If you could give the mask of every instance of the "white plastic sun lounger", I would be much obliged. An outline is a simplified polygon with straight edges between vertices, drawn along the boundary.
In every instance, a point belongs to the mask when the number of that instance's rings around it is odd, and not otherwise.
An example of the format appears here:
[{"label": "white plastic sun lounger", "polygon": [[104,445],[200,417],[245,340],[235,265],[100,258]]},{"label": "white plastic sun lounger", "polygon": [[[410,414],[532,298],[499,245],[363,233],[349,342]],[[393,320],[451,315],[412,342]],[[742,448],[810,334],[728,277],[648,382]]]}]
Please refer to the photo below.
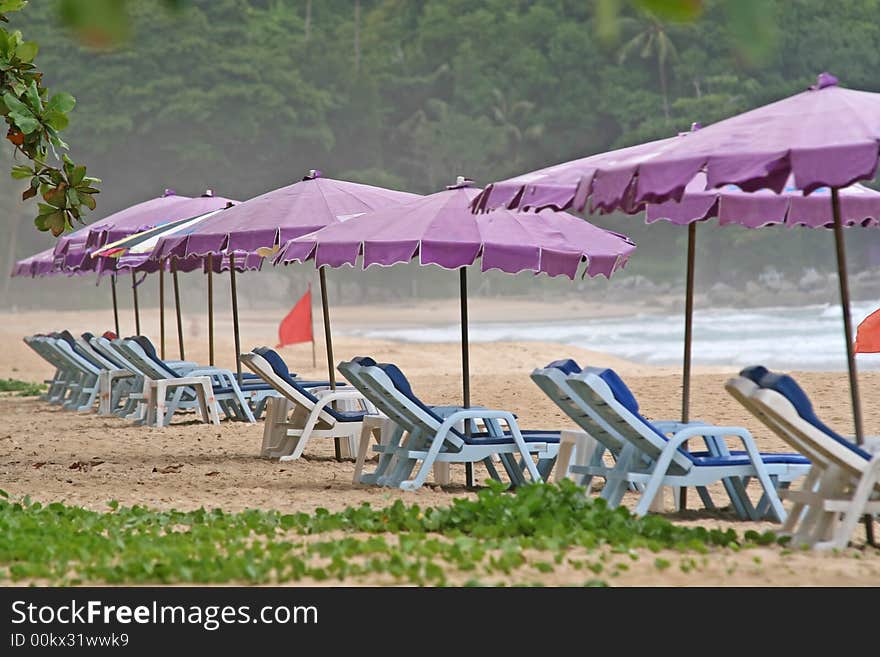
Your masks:
[{"label": "white plastic sun lounger", "polygon": [[[389,444],[380,458],[380,468],[386,467],[375,479],[378,484],[414,490],[422,486],[435,462],[463,463],[484,462],[496,455],[502,460],[514,484],[526,483],[521,467],[535,483],[543,480],[533,456],[551,464],[558,451],[559,432],[521,432],[513,413],[476,407],[456,410],[443,417],[416,396],[402,372],[394,364],[354,365],[359,367],[356,375],[366,383],[365,393],[378,409],[398,425],[407,439],[399,444]],[[459,423],[482,421],[488,431],[466,433],[455,428]],[[500,431],[501,422],[507,426],[507,431]]]},{"label": "white plastic sun lounger", "polygon": [[[349,388],[333,390],[306,385],[291,375],[285,361],[272,349],[261,347],[240,356],[240,360],[279,394],[286,403],[273,402],[265,422],[261,455],[286,461],[299,459],[311,438],[329,438],[349,440],[350,453],[355,454],[355,442],[360,434],[364,415],[375,412],[375,408],[356,390]],[[335,402],[355,402],[356,410],[338,410]]]},{"label": "white plastic sun lounger", "polygon": [[[785,485],[807,473],[810,466],[809,460],[799,454],[761,454],[750,433],[744,427],[725,427],[706,425],[687,426],[668,436],[641,415],[635,397],[613,370],[589,368],[583,372],[566,377],[570,388],[603,422],[605,427],[624,444],[613,470],[602,472],[607,481],[601,495],[614,507],[620,503],[628,483],[640,483],[646,486],[634,511],[638,515],[646,515],[654,497],[662,485],[699,487],[737,477],[744,485],[750,478],[757,478],[763,490],[763,498],[774,518],[785,521],[786,514],[777,492],[776,485]],[[690,453],[679,448],[686,440],[711,436],[717,439],[733,438],[742,444],[744,451],[720,455]],[[763,515],[746,497],[743,502],[748,504],[747,511],[750,518],[757,520]],[[588,466],[573,466],[572,471],[580,470],[585,474],[594,474]]]},{"label": "white plastic sun lounger", "polygon": [[791,536],[792,545],[811,547],[815,549],[841,549],[846,547],[860,518],[865,515],[880,513],[880,439],[870,438],[863,448],[835,432],[818,418],[806,394],[792,377],[769,372],[762,366],[743,369],[739,376],[728,381],[725,386],[728,392],[777,435],[809,458],[814,463],[803,485],[797,490],[783,491],[783,497],[794,502],[781,533]]}]

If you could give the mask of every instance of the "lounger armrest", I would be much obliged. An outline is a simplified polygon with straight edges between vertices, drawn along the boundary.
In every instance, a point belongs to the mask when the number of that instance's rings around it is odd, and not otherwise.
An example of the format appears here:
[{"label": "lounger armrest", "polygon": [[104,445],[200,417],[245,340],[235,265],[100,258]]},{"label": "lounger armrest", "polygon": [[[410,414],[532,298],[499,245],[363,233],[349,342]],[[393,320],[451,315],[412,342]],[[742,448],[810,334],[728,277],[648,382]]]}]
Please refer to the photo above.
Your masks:
[{"label": "lounger armrest", "polygon": [[752,461],[756,462],[761,460],[761,455],[751,434],[748,430],[742,427],[704,425],[695,427],[688,427],[678,432],[670,438],[669,442],[664,451],[677,449],[688,440],[695,437],[714,437],[722,439],[728,436],[738,438]]},{"label": "lounger armrest", "polygon": [[[311,412],[313,413],[322,411],[334,402],[338,400],[356,400],[368,402],[364,396],[360,392],[347,390],[345,391],[322,391],[317,394],[319,401]],[[328,394],[321,394],[326,392]]]},{"label": "lounger armrest", "polygon": [[238,384],[235,374],[230,370],[221,368],[209,367],[200,367],[202,368],[192,370],[185,374],[187,377],[200,376],[206,376],[210,378],[212,382],[221,387],[228,387],[237,388]]},{"label": "lounger armrest", "polygon": [[359,391],[347,390],[342,391],[338,390],[327,389],[312,391],[314,395],[322,401],[327,400],[332,401],[344,399],[359,400],[366,399]]},{"label": "lounger armrest", "polygon": [[699,420],[693,420],[686,423],[680,421],[670,420],[662,420],[660,421],[652,421],[652,424],[662,432],[665,433],[676,433],[685,428],[695,426],[706,426],[706,422]]},{"label": "lounger armrest", "polygon": [[508,425],[512,432],[517,432],[519,431],[515,415],[508,411],[495,410],[472,407],[455,411],[446,417],[438,431],[438,435],[443,434],[444,437],[452,430],[457,423],[467,420],[473,420],[482,419],[487,425],[490,423],[484,421],[494,419],[499,420],[504,420]]}]

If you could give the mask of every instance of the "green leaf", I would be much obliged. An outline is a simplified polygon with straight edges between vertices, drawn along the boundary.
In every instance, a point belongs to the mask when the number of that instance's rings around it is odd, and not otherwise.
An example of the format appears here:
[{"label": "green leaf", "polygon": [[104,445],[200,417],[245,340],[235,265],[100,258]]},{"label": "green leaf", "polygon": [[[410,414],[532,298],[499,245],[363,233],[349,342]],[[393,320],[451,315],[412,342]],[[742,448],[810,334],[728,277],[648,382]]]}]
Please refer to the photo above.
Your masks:
[{"label": "green leaf", "polygon": [[28,3],[28,0],[0,0],[0,13],[3,13],[19,11],[25,7]]},{"label": "green leaf", "polygon": [[9,111],[24,115],[33,115],[29,107],[17,97],[7,92],[3,96],[3,100]]},{"label": "green leaf", "polygon": [[56,208],[62,208],[66,206],[66,186],[60,186],[58,187],[52,188],[43,193],[43,198],[47,203]]},{"label": "green leaf", "polygon": [[90,210],[95,210],[96,206],[96,202],[91,194],[85,194],[81,192],[77,194],[83,205],[84,205]]},{"label": "green leaf", "polygon": [[10,112],[8,116],[12,119],[15,124],[23,134],[28,135],[40,129],[42,125],[39,120],[33,117],[30,113],[26,114],[22,114],[15,112]]},{"label": "green leaf", "polygon": [[69,182],[73,186],[78,186],[84,180],[86,172],[86,167],[81,165],[79,166],[75,166],[72,170],[68,175]]},{"label": "green leaf", "polygon": [[58,131],[64,130],[69,125],[69,120],[65,113],[54,111],[49,111],[44,116],[44,122],[53,128]]},{"label": "green leaf", "polygon": [[35,81],[32,80],[27,89],[25,96],[30,105],[31,112],[38,116],[43,110],[43,104],[41,99],[39,90]]},{"label": "green leaf", "polygon": [[47,104],[47,110],[65,113],[70,112],[76,106],[76,99],[69,93],[62,92],[53,95]]},{"label": "green leaf", "polygon": [[11,173],[12,178],[17,179],[23,179],[31,177],[34,175],[33,169],[26,165],[17,165],[12,168]]},{"label": "green leaf", "polygon": [[20,44],[15,50],[15,54],[22,62],[32,62],[36,56],[39,50],[39,47],[37,43],[32,41],[28,41]]}]

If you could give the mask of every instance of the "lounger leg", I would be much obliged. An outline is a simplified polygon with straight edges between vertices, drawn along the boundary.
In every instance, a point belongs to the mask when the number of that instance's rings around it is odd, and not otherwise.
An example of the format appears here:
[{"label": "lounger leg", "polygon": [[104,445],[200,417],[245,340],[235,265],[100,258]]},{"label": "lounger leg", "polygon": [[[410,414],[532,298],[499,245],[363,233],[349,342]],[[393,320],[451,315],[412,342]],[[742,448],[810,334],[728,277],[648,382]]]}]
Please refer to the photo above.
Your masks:
[{"label": "lounger leg", "polygon": [[[398,468],[398,451],[404,445],[409,443],[410,436],[399,426],[395,424],[393,430],[385,444],[384,449],[380,454],[376,469],[371,473],[366,474],[361,476],[361,483],[370,483],[380,485],[387,485],[386,480],[391,476],[385,473],[393,473]],[[383,441],[385,437],[383,433]]]},{"label": "lounger leg", "polygon": [[366,417],[362,424],[355,465],[352,482],[354,484],[358,484],[361,476],[366,458],[366,454],[369,448],[370,442],[374,437],[374,433],[378,428],[371,423]]},{"label": "lounger leg", "polygon": [[635,455],[635,447],[628,443],[621,450],[617,458],[616,464],[608,473],[605,484],[599,496],[606,500],[611,508],[617,507],[621,501],[628,485],[628,482],[625,476],[629,469]]},{"label": "lounger leg", "polygon": [[407,453],[410,449],[423,448],[422,433],[421,429],[417,429],[407,435],[406,438],[399,447],[397,447],[391,455],[393,459],[393,468],[390,469],[390,474],[381,476],[377,480],[377,484],[396,487],[404,480],[411,475],[417,463],[415,459],[409,457]]},{"label": "lounger leg", "polygon": [[156,426],[161,428],[164,424],[166,420],[165,415],[167,408],[167,383],[163,380],[159,380],[155,382],[155,396],[156,418]]},{"label": "lounger leg", "polygon": [[482,461],[490,477],[491,478],[496,481],[501,481],[500,477],[495,467],[491,457],[488,457]]},{"label": "lounger leg", "polygon": [[427,477],[429,471],[433,465],[443,445],[443,440],[436,435],[432,440],[426,455],[417,471],[416,476],[412,479],[403,481],[399,484],[399,488],[409,491],[415,490],[423,485]]}]

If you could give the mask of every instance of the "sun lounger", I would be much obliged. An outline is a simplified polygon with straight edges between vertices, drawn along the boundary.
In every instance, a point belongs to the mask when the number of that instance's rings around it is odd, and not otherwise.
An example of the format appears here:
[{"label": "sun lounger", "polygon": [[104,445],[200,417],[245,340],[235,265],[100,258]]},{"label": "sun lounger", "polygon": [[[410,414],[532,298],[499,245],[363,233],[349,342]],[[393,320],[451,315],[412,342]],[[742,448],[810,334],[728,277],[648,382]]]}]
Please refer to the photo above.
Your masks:
[{"label": "sun lounger", "polygon": [[[144,402],[164,407],[165,411],[157,423],[168,424],[176,411],[200,406],[200,401],[195,389],[186,384],[183,379],[207,376],[211,380],[213,401],[223,410],[227,417],[236,417],[241,420],[253,423],[255,419],[242,388],[238,386],[234,375],[231,371],[219,368],[208,368],[190,369],[180,372],[173,369],[154,354],[151,344],[140,341],[136,337],[114,341],[113,345],[118,347],[125,356],[144,376]],[[254,386],[247,391],[252,394],[269,393],[268,386]],[[168,391],[169,397],[152,397],[149,392],[154,389],[159,393],[163,390]]]},{"label": "sun lounger", "polygon": [[[543,480],[533,456],[551,465],[558,451],[559,432],[521,431],[513,413],[476,407],[455,410],[444,417],[417,397],[403,373],[393,364],[363,364],[375,362],[362,360],[340,365],[340,371],[355,372],[355,377],[363,382],[363,391],[379,410],[396,423],[405,439],[387,446],[380,457],[379,473],[375,480],[377,484],[399,487],[405,490],[414,490],[422,486],[435,462],[460,463],[485,462],[495,456],[500,457],[514,485],[527,482],[524,472],[528,472],[528,479],[535,482]],[[477,421],[483,422],[483,430],[478,430]],[[469,430],[464,430],[464,423],[469,423]],[[502,423],[508,427],[501,431]]]},{"label": "sun lounger", "polygon": [[[765,506],[771,516],[781,521],[785,520],[785,512],[777,493],[777,485],[786,485],[808,472],[809,460],[798,454],[760,454],[750,433],[743,427],[723,427],[700,424],[681,426],[654,424],[641,415],[635,396],[612,369],[587,368],[582,372],[565,375],[573,400],[584,412],[583,428],[601,443],[606,432],[621,445],[615,467],[573,466],[570,470],[584,474],[605,476],[606,480],[601,496],[613,506],[620,504],[628,483],[644,484],[644,491],[634,511],[638,516],[647,513],[654,498],[661,486],[691,486],[699,488],[717,482],[735,483],[743,489],[730,497],[734,505],[743,504],[748,517],[757,521],[763,515],[762,511]],[[692,453],[680,449],[684,443],[695,438],[710,438],[708,443],[717,451]],[[744,490],[750,478],[757,478],[763,490],[762,501],[756,506],[751,503]],[[718,449],[724,438],[735,438],[745,449],[738,452]]]},{"label": "sun lounger", "polygon": [[845,548],[859,520],[864,514],[880,514],[880,439],[870,437],[863,448],[836,432],[818,418],[808,397],[792,377],[771,372],[760,366],[743,369],[739,376],[729,380],[725,386],[729,393],[779,437],[810,459],[813,465],[800,489],[784,491],[783,498],[794,502],[781,533],[791,536],[793,545],[805,545],[817,549],[840,549]]},{"label": "sun lounger", "polygon": [[41,398],[53,404],[61,404],[66,396],[69,386],[77,380],[80,374],[78,370],[71,365],[67,359],[61,357],[55,348],[49,344],[47,335],[40,334],[23,338],[25,343],[38,355],[56,369],[54,376],[44,381],[47,386],[47,391]]},{"label": "sun lounger", "polygon": [[[241,354],[240,360],[244,364],[278,393],[286,403],[273,402],[267,415],[265,423],[261,455],[286,461],[299,458],[311,438],[329,438],[350,440],[351,453],[356,452],[355,441],[360,434],[364,415],[375,410],[359,391],[348,388],[333,390],[298,380],[290,372],[285,362],[274,350],[264,347],[259,347],[246,354]],[[353,402],[357,409],[342,410],[337,408],[339,402]]]}]

